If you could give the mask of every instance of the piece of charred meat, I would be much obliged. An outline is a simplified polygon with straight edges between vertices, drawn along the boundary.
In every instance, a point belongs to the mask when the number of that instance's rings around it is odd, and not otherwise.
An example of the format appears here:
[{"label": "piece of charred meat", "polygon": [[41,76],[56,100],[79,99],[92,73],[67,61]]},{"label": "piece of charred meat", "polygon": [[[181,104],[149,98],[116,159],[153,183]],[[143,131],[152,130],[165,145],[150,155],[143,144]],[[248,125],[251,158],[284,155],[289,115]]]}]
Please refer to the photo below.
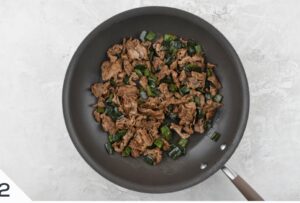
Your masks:
[{"label": "piece of charred meat", "polygon": [[[106,149],[109,154],[116,152],[125,157],[142,157],[149,165],[157,165],[162,161],[164,152],[174,160],[186,153],[186,147],[189,139],[194,133],[203,134],[211,128],[213,120],[218,108],[222,107],[223,96],[219,92],[222,86],[215,72],[216,66],[206,61],[202,45],[191,40],[186,40],[171,34],[160,35],[149,31],[143,31],[138,39],[134,38],[123,39],[122,43],[114,45],[107,50],[107,60],[101,63],[101,81],[91,85],[91,91],[97,100],[93,114],[96,121],[100,123],[104,131],[108,132],[108,141],[105,145]],[[217,141],[216,136],[212,136],[212,141]],[[219,137],[220,133],[213,133]]]}]

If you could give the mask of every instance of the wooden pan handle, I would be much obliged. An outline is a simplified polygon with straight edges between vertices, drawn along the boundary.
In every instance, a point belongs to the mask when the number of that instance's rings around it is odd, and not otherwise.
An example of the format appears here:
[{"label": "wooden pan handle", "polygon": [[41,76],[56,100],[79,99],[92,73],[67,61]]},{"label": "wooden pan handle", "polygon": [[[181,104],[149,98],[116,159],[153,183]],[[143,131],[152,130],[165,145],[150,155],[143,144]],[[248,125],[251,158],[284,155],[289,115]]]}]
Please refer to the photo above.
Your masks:
[{"label": "wooden pan handle", "polygon": [[238,175],[231,169],[225,166],[222,169],[222,170],[226,175],[233,183],[236,187],[244,196],[247,200],[252,201],[264,201],[262,197],[246,182],[243,178]]}]

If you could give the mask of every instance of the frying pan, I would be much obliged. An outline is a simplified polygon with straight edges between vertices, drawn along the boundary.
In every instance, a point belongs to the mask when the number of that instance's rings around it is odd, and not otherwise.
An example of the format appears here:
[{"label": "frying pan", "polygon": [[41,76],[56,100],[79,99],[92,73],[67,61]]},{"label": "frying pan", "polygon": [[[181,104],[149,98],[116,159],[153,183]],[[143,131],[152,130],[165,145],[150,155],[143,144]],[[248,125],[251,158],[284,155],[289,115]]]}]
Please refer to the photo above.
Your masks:
[{"label": "frying pan", "polygon": [[[181,10],[165,7],[142,7],[123,12],[107,20],[94,29],[83,41],[75,53],[70,63],[65,77],[63,91],[63,111],[66,125],[72,141],[80,154],[93,169],[109,180],[123,187],[141,192],[156,193],[161,193],[177,191],[198,184],[213,174],[221,168],[248,200],[263,200],[240,176],[224,165],[236,149],[242,137],[247,123],[249,108],[249,92],[247,80],[241,61],[231,45],[219,31],[201,18]],[[191,137],[186,156],[180,158],[175,161],[166,157],[158,166],[149,166],[140,159],[124,158],[116,154],[108,156],[103,145],[107,142],[107,135],[94,120],[92,113],[93,109],[92,105],[97,101],[89,90],[90,85],[100,80],[100,63],[105,60],[106,50],[114,44],[120,42],[125,37],[137,37],[142,30],[149,30],[160,33],[172,33],[187,38],[194,39],[202,44],[206,52],[208,61],[217,64],[216,72],[223,86],[221,93],[224,97],[223,103],[224,107],[219,110],[213,122],[213,128],[203,135],[196,134]],[[212,141],[208,136],[215,131],[219,131],[222,135],[218,142]]]}]

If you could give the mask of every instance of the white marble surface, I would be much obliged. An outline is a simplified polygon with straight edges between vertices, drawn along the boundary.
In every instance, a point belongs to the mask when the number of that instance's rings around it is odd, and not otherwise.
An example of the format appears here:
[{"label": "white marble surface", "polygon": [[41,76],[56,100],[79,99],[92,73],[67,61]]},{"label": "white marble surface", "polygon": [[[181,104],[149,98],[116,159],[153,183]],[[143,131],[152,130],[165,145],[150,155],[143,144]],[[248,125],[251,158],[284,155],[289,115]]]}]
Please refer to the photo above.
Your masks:
[{"label": "white marble surface", "polygon": [[117,1],[105,0],[74,1],[68,0],[36,0],[30,1],[12,0],[0,0],[0,119],[1,123],[0,160],[0,168],[4,171],[34,200],[240,200],[244,199],[220,171],[204,182],[186,190],[169,194],[146,194],[130,191],[113,184],[100,176],[84,162],[71,142],[66,130],[62,114],[61,98],[64,75],[72,55],[83,38],[102,21],[121,11],[140,6],[161,5],[176,7],[195,13],[217,27],[231,42],[240,56],[248,77],[251,95],[250,117],[244,138],[229,163],[233,167],[258,190],[266,200],[300,200],[300,79],[300,34],[300,1],[284,0],[237,1],[233,0],[218,1],[204,0],[121,0]]}]

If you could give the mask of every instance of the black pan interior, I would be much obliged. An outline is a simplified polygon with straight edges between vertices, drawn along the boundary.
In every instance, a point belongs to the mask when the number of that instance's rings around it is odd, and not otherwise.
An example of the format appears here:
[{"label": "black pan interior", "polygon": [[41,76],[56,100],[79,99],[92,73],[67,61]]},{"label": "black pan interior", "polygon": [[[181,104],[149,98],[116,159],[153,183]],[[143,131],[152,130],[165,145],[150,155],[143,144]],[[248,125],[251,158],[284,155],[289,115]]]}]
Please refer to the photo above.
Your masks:
[{"label": "black pan interior", "polygon": [[[209,24],[198,17],[180,10],[163,7],[145,7],[124,12],[113,17],[101,24],[91,33],[85,39],[78,48],[71,61],[66,74],[63,91],[63,108],[66,125],[72,140],[78,151],[83,157],[98,173],[117,184],[127,188],[144,192],[158,193],[176,191],[191,186],[204,180],[218,170],[229,158],[237,146],[242,136],[246,126],[249,108],[249,93],[246,76],[239,58],[232,47],[222,34]],[[105,58],[105,52],[112,45],[121,41],[123,37],[138,36],[141,30],[150,30],[161,33],[171,33],[198,41],[203,45],[209,61],[217,64],[217,74],[223,85],[222,93],[224,97],[224,107],[218,112],[212,129],[206,135],[194,135],[189,146],[187,155],[175,161],[167,158],[159,165],[154,167],[146,164],[141,159],[123,158],[117,154],[109,156],[104,149],[104,144],[107,140],[107,136],[93,119],[91,104],[95,104],[95,99],[91,94],[89,90],[90,85],[100,80],[100,64]],[[206,136],[216,130],[222,134],[221,138],[216,144]],[[221,144],[226,144],[227,148],[223,151],[219,149]],[[208,165],[203,171],[200,166],[203,163]]]}]

